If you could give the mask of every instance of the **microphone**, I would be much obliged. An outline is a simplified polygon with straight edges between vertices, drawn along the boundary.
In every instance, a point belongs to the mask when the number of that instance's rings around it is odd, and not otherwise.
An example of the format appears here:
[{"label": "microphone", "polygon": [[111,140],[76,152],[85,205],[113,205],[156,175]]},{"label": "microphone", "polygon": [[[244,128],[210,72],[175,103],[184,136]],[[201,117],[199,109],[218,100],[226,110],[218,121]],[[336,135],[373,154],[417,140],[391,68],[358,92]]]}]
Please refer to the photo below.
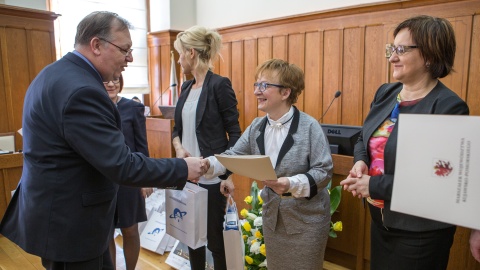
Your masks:
[{"label": "microphone", "polygon": [[[151,107],[150,111],[148,115],[149,117],[151,112],[151,111],[157,103],[162,97],[162,94],[160,94],[160,96],[154,103]],[[172,87],[176,87],[177,85],[178,84],[174,83],[171,85],[162,92],[165,92],[168,88]]]},{"label": "microphone", "polygon": [[319,123],[322,119],[323,121],[323,118],[328,111],[330,107],[334,101],[334,100],[340,96],[341,96],[341,93],[343,93],[339,90],[337,90],[334,96],[334,97],[331,101],[329,105],[326,110],[325,110],[323,114],[319,120]]}]

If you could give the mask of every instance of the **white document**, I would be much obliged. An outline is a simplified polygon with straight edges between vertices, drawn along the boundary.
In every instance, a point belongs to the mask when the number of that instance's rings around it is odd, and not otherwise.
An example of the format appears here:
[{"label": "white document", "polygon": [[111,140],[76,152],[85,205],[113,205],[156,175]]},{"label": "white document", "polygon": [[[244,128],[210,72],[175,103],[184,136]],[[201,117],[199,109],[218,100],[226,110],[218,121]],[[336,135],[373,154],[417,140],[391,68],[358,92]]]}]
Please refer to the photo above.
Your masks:
[{"label": "white document", "polygon": [[395,211],[480,230],[480,116],[423,115],[407,114],[400,114],[395,175],[391,205],[391,209]]},{"label": "white document", "polygon": [[276,180],[277,176],[271,163],[270,157],[265,155],[214,155],[220,163],[229,170],[234,173],[257,180],[263,181],[266,180]]}]

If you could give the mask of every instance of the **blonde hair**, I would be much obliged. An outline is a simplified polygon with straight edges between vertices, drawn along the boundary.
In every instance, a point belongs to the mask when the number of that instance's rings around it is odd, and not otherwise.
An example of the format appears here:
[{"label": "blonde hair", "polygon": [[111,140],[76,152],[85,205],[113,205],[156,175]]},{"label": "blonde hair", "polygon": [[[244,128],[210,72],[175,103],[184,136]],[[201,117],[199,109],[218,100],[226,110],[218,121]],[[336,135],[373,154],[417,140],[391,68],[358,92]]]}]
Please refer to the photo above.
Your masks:
[{"label": "blonde hair", "polygon": [[180,53],[184,53],[190,51],[188,50],[193,49],[197,52],[196,57],[196,65],[194,68],[206,69],[213,68],[212,62],[217,58],[221,50],[222,42],[222,38],[220,34],[215,30],[203,27],[204,26],[194,26],[178,34],[174,44],[175,49]]}]

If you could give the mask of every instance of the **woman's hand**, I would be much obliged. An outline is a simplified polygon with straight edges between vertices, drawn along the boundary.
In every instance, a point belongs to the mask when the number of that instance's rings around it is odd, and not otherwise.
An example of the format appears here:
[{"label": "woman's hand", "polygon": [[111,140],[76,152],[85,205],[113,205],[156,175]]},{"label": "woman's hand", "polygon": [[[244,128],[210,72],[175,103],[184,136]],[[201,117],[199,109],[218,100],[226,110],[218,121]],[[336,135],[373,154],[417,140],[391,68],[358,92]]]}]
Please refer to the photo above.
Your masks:
[{"label": "woman's hand", "polygon": [[231,176],[230,176],[225,180],[221,181],[220,190],[220,191],[225,197],[229,197],[227,196],[230,195],[233,197],[235,188]]},{"label": "woman's hand", "polygon": [[470,238],[470,247],[472,255],[479,263],[480,261],[480,230],[472,230]]},{"label": "woman's hand", "polygon": [[191,157],[191,155],[185,148],[181,147],[177,148],[179,149],[175,149],[177,159],[178,158],[182,158]]},{"label": "woman's hand", "polygon": [[353,196],[360,198],[365,198],[370,197],[369,190],[369,186],[370,176],[366,174],[362,174],[361,177],[353,177],[350,175],[344,180],[342,180],[339,184],[343,186],[344,190],[351,192]]},{"label": "woman's hand", "polygon": [[265,186],[267,186],[273,190],[276,193],[280,195],[281,195],[284,193],[288,192],[288,191],[290,187],[290,182],[287,177],[280,177],[279,179],[275,180],[265,180],[264,182]]},{"label": "woman's hand", "polygon": [[153,192],[154,191],[153,188],[142,188],[141,191],[142,195],[145,199],[149,197]]},{"label": "woman's hand", "polygon": [[351,177],[362,177],[363,174],[368,174],[368,167],[366,163],[364,161],[360,160],[356,162],[350,171],[349,174]]}]

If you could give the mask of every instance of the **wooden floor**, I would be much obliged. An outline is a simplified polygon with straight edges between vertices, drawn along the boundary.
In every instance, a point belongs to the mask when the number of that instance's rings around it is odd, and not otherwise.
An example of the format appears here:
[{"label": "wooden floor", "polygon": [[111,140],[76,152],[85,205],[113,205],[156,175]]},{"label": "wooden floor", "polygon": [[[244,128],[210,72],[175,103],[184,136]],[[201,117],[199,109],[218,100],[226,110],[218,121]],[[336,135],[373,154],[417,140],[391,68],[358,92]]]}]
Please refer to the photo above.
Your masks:
[{"label": "wooden floor", "polygon": [[[16,245],[1,235],[0,236],[0,270],[44,270],[39,257],[26,253]],[[165,263],[168,253],[162,255],[151,252],[145,249],[141,249],[139,260],[137,264],[136,270],[175,270]],[[124,260],[122,246],[122,237],[119,235],[116,239],[117,247],[117,270],[126,270]],[[324,270],[348,270],[348,269],[325,261]]]}]

